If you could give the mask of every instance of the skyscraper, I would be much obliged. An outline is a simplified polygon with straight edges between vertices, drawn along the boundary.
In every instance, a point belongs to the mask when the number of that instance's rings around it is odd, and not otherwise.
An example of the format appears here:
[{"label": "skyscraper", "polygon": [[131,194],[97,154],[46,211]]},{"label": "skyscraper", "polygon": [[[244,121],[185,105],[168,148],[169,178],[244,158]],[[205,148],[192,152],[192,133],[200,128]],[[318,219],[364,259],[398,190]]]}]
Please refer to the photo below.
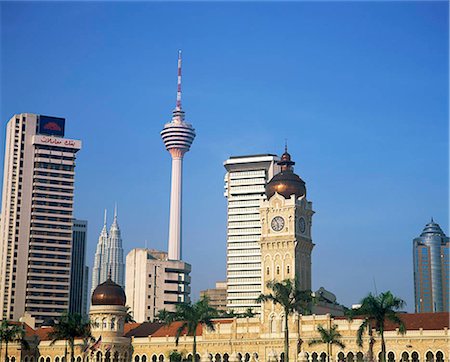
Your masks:
[{"label": "skyscraper", "polygon": [[92,281],[91,294],[97,286],[107,280],[107,279],[110,274],[112,280],[124,288],[124,272],[123,252],[122,241],[120,229],[118,223],[117,208],[115,206],[113,222],[109,231],[107,229],[106,209],[105,211],[104,220],[104,225],[100,234],[94,259],[94,263],[92,275]]},{"label": "skyscraper", "polygon": [[86,243],[87,235],[87,220],[81,220],[73,219],[73,225],[72,234],[73,232],[72,245],[71,272],[70,287],[69,313],[76,313],[86,315],[87,311],[86,309],[88,296],[85,289],[86,280],[88,279],[88,268],[85,264]]},{"label": "skyscraper", "polygon": [[135,322],[153,321],[160,310],[165,309],[169,311],[174,311],[177,303],[190,303],[190,280],[191,265],[179,260],[169,260],[167,253],[161,251],[137,248],[130,251],[126,258],[126,296],[128,305],[133,313]]},{"label": "skyscraper", "polygon": [[75,166],[76,153],[81,149],[81,141],[64,138],[65,119],[26,113],[14,115],[7,124],[2,201],[2,216],[0,228],[0,309],[2,318],[17,320],[26,312],[35,317],[38,324],[47,318],[53,318],[68,310],[70,281],[72,241],[72,224]]},{"label": "skyscraper", "polygon": [[166,148],[169,152],[172,158],[172,169],[170,207],[169,235],[168,248],[168,258],[171,260],[181,260],[182,256],[182,235],[181,231],[182,225],[182,167],[184,154],[189,151],[191,145],[195,137],[195,131],[191,124],[184,121],[185,114],[181,104],[181,50],[178,57],[178,81],[176,106],[173,112],[172,121],[166,124],[161,132],[161,136]]},{"label": "skyscraper", "polygon": [[270,179],[280,171],[280,166],[276,164],[280,157],[272,154],[263,154],[259,155],[239,156],[231,157],[223,163],[227,171],[225,178],[225,191],[224,195],[227,199],[227,308],[243,314],[250,307],[256,312],[260,312],[260,307],[256,300],[262,291],[261,280],[261,252],[259,242],[261,235],[260,206],[261,200],[265,199],[265,186]]},{"label": "skyscraper", "polygon": [[415,295],[415,310],[417,313],[428,312],[449,312],[449,269],[450,265],[449,260],[449,239],[444,233],[438,224],[432,220],[426,225],[421,235],[413,240],[414,285]]}]

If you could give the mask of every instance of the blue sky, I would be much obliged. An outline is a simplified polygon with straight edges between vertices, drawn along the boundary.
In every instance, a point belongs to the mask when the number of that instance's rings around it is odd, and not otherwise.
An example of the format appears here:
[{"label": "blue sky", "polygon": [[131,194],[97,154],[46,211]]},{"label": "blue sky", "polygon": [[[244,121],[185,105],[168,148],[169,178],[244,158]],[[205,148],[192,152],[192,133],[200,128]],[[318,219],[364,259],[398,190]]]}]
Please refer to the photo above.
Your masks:
[{"label": "blue sky", "polygon": [[378,291],[391,290],[408,302],[408,310],[413,310],[412,238],[419,234],[432,215],[448,233],[448,3],[444,2],[336,2],[234,3],[90,2],[75,3],[1,2],[1,121],[0,154],[4,155],[5,124],[14,113],[27,112],[66,117],[66,136],[84,141],[77,162],[75,216],[89,220],[88,262],[91,266],[105,206],[111,213],[115,202],[119,203],[119,219],[126,253],[133,247],[167,248],[170,178],[170,158],[158,134],[175,106],[177,49],[183,49],[183,103],[187,120],[195,126],[198,135],[184,161],[184,258],[192,264],[193,295],[225,278],[226,250],[226,201],[223,195],[223,161],[233,154],[281,153],[287,137],[296,172],[304,179],[316,213],[313,220],[313,289],[323,286],[335,293],[342,304],[356,303],[376,286]]}]

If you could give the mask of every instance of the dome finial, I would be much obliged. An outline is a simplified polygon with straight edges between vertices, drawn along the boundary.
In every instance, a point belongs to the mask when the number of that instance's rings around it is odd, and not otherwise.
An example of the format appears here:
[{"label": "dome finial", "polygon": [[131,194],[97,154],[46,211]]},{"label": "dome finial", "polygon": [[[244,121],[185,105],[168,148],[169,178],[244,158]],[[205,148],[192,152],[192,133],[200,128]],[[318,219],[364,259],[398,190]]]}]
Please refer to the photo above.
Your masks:
[{"label": "dome finial", "polygon": [[434,223],[434,220],[432,216],[431,219],[431,223]]},{"label": "dome finial", "polygon": [[112,270],[110,266],[108,274],[108,279],[111,280],[112,280]]}]

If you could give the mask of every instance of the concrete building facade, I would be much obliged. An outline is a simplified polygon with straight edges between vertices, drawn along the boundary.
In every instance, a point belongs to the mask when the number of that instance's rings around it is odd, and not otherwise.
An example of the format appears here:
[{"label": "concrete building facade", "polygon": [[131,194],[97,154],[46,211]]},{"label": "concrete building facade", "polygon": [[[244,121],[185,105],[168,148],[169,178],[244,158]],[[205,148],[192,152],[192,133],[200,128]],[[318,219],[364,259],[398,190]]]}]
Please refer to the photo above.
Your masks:
[{"label": "concrete building facade", "polygon": [[261,236],[260,204],[265,198],[265,187],[268,181],[281,170],[277,163],[279,157],[272,154],[262,154],[260,155],[238,156],[231,157],[223,163],[227,171],[224,179],[225,183],[225,190],[224,195],[227,199],[227,308],[238,313],[243,313],[250,308],[255,312],[259,313],[260,307],[256,300],[262,291],[261,270],[261,253],[259,241]]},{"label": "concrete building facade", "polygon": [[445,234],[437,223],[432,220],[425,227],[421,235],[413,240],[414,287],[415,295],[415,310],[417,313],[428,312],[449,312],[449,287],[450,281],[449,270],[450,266],[449,253],[450,239]]},{"label": "concrete building facade", "polygon": [[86,287],[86,283],[88,279],[88,268],[85,264],[86,254],[87,232],[87,226],[88,222],[85,220],[81,220],[73,219],[72,236],[72,248],[71,269],[70,288],[69,311],[71,313],[77,313],[83,315],[87,315],[87,301],[88,297]]},{"label": "concrete building facade", "polygon": [[215,288],[207,289],[200,292],[200,298],[208,298],[210,305],[215,308],[219,311],[226,311],[227,303],[227,284],[225,280],[220,282],[216,282]]},{"label": "concrete building facade", "polygon": [[170,260],[166,252],[148,249],[138,248],[130,251],[126,258],[126,293],[128,305],[133,313],[134,319],[138,322],[153,321],[160,310],[174,311],[176,304],[183,302],[190,303],[190,284],[191,280],[190,276],[191,268],[190,264],[176,260]]},{"label": "concrete building facade", "polygon": [[17,320],[26,312],[36,318],[38,324],[47,318],[54,318],[69,308],[69,301],[72,243],[72,221],[76,154],[81,148],[81,141],[64,138],[65,119],[27,113],[14,115],[7,124],[3,181],[1,230],[0,239],[0,309],[2,318]]}]

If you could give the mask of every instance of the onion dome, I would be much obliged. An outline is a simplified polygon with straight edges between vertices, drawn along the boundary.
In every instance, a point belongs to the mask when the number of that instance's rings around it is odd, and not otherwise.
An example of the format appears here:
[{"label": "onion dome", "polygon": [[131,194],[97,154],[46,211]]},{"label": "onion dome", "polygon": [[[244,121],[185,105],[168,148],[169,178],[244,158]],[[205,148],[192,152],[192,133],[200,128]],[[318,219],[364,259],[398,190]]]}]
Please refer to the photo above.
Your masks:
[{"label": "onion dome", "polygon": [[287,146],[285,151],[281,157],[281,160],[277,164],[281,166],[281,172],[276,175],[270,180],[266,186],[266,195],[269,200],[276,192],[281,195],[287,199],[291,197],[294,194],[296,198],[306,195],[306,191],[305,182],[297,175],[293,171],[292,166],[296,163],[291,160],[291,156],[287,151]]},{"label": "onion dome", "polygon": [[426,236],[437,235],[441,236],[445,236],[444,232],[442,230],[438,224],[434,222],[433,217],[430,222],[431,223],[426,224],[425,228],[423,230],[422,234],[420,235],[421,237]]},{"label": "onion dome", "polygon": [[126,302],[126,296],[124,291],[122,287],[114,282],[113,282],[109,276],[105,282],[98,285],[95,289],[92,295],[91,302],[92,305],[116,305],[125,306]]}]

